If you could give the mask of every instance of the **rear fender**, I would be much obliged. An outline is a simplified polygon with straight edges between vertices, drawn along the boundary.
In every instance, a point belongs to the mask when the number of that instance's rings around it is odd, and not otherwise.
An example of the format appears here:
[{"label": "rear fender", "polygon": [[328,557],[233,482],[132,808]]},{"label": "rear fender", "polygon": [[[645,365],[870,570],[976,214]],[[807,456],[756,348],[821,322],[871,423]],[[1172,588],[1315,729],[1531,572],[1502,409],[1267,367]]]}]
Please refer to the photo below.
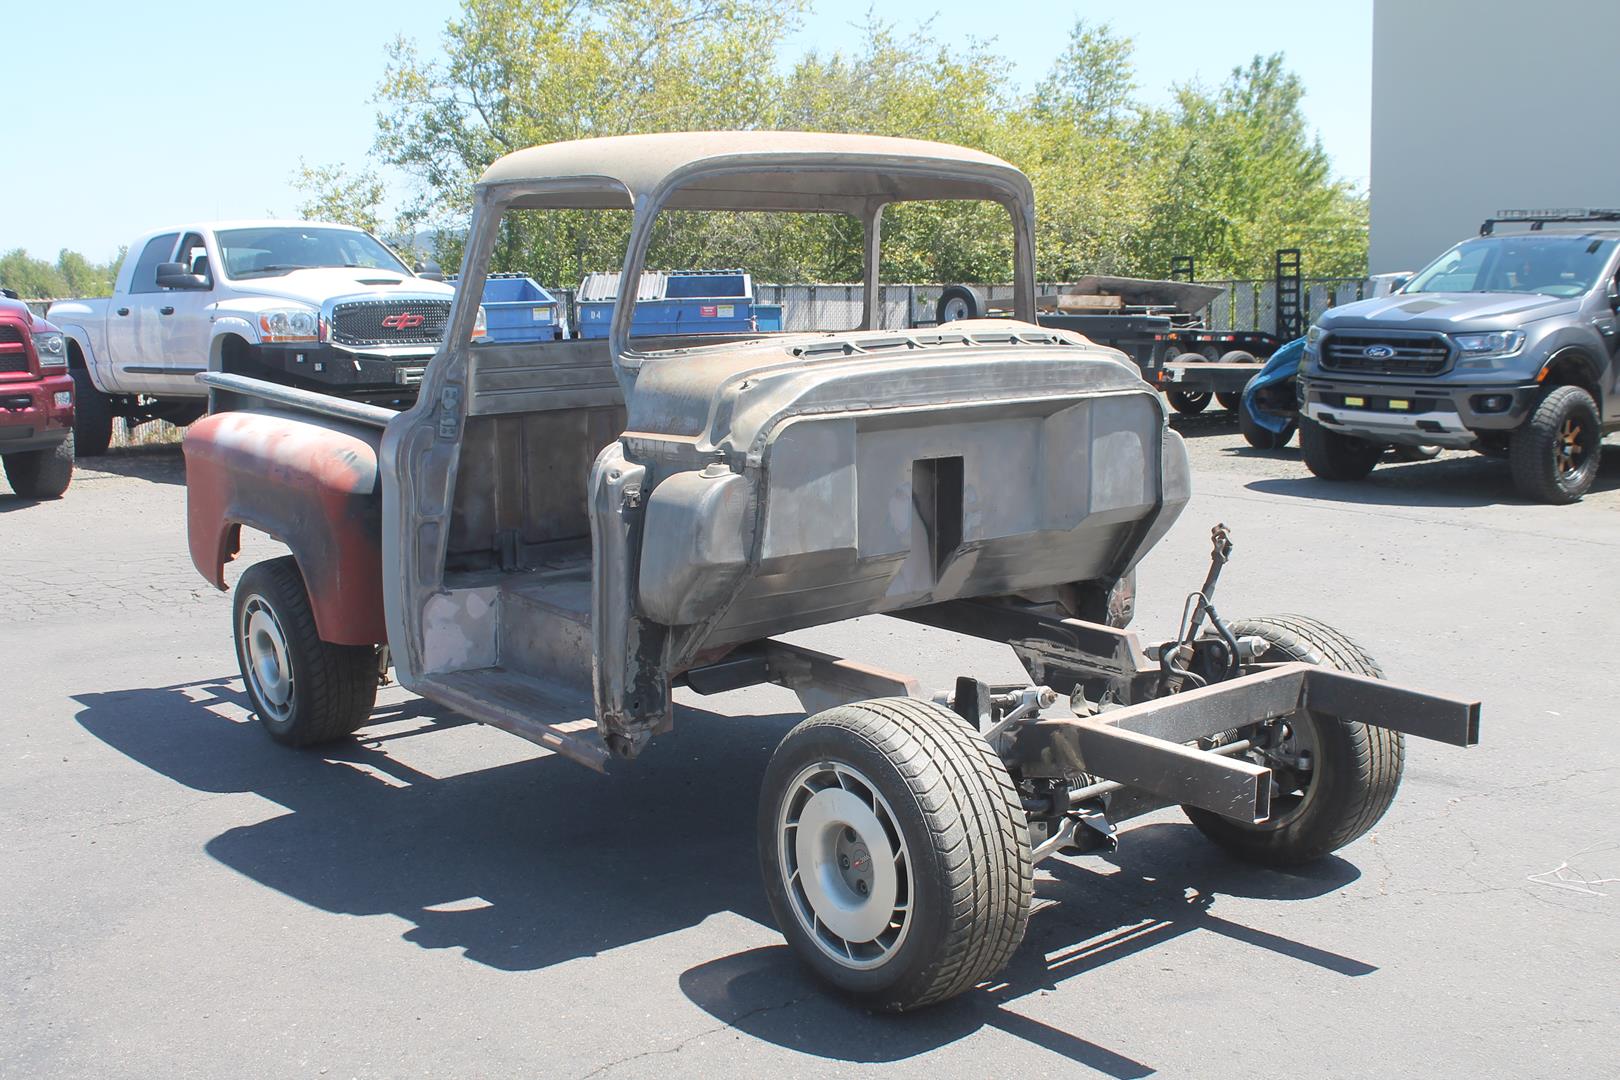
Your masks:
[{"label": "rear fender", "polygon": [[189,544],[195,567],[214,587],[225,590],[224,567],[239,551],[241,526],[259,529],[287,545],[296,559],[306,584],[321,640],[337,644],[362,645],[386,642],[383,610],[377,453],[381,430],[290,413],[256,410],[215,413],[192,424],[185,437]]}]

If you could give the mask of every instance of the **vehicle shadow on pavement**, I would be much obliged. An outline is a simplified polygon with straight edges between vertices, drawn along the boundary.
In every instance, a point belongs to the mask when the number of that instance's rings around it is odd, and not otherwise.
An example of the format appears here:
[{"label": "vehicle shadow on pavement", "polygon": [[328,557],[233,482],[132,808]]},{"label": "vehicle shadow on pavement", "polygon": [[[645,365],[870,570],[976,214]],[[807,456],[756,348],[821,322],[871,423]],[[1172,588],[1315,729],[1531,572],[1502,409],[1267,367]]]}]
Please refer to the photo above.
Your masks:
[{"label": "vehicle shadow on pavement", "polygon": [[900,1017],[871,1013],[828,994],[810,977],[785,944],[753,949],[702,964],[683,973],[681,987],[692,1001],[718,1019],[757,1038],[807,1054],[859,1063],[886,1063],[936,1049],[987,1027],[996,1028],[1089,1068],[1120,1079],[1150,1076],[1155,1068],[1014,1009],[1019,999],[1056,990],[1058,985],[1193,932],[1212,932],[1353,978],[1378,969],[1358,960],[1214,915],[1211,910],[1219,894],[1282,900],[1316,898],[1358,879],[1359,870],[1335,856],[1302,871],[1275,872],[1233,862],[1212,847],[1189,824],[1154,823],[1123,831],[1120,851],[1105,858],[1119,870],[1106,876],[1085,869],[1085,861],[1053,860],[1043,864],[1036,891],[1036,907],[1023,945],[1000,978],[941,1006]]},{"label": "vehicle shadow on pavement", "polygon": [[185,485],[185,465],[181,445],[176,442],[112,448],[102,455],[79,459],[75,464],[81,479],[94,480],[98,474],[107,474],[161,484]]},{"label": "vehicle shadow on pavement", "polygon": [[1170,427],[1186,439],[1194,439],[1219,436],[1229,436],[1239,428],[1236,414],[1212,404],[1204,413],[1189,415],[1172,412],[1169,418]]},{"label": "vehicle shadow on pavement", "polygon": [[[1247,489],[1270,494],[1362,505],[1426,507],[1474,507],[1496,505],[1540,505],[1519,495],[1514,487],[1508,463],[1473,454],[1466,456],[1448,456],[1433,461],[1378,465],[1366,480],[1349,483],[1330,482],[1311,477],[1262,479],[1245,484]],[[1599,472],[1588,497],[1620,489],[1620,446],[1605,446]]]},{"label": "vehicle shadow on pavement", "polygon": [[[206,843],[207,854],[248,878],[321,910],[346,915],[395,915],[411,926],[402,937],[423,949],[459,949],[469,960],[508,972],[533,970],[669,934],[725,911],[771,926],[754,856],[757,783],[771,752],[798,715],[726,716],[678,707],[676,733],[656,742],[635,764],[605,777],[553,756],[441,776],[406,765],[400,742],[468,722],[429,722],[438,708],[418,699],[379,707],[355,740],[305,752],[276,747],[249,714],[239,681],[233,677],[170,686],[74,695],[84,730],[131,759],[194,790],[217,793],[251,792],[286,807],[289,813],[225,831]],[[1298,900],[1335,890],[1359,876],[1352,865],[1332,857],[1303,875],[1262,871],[1228,861],[1187,824],[1148,824],[1127,831],[1106,877],[1060,859],[1044,864],[1026,943],[997,982],[937,1008],[900,1019],[867,1013],[823,992],[782,944],[719,957],[682,973],[679,984],[689,999],[719,1020],[754,1037],[822,1058],[869,1063],[906,1059],[992,1026],[1113,1077],[1146,1077],[1153,1068],[1010,1008],[1011,1003],[1193,931],[1210,931],[1351,977],[1375,970],[1368,964],[1216,916],[1210,909],[1219,894]]]},{"label": "vehicle shadow on pavement", "polygon": [[[356,739],[301,752],[276,746],[249,715],[238,678],[174,686],[77,695],[79,722],[90,734],[147,767],[199,792],[252,792],[286,807],[289,813],[226,831],[206,843],[207,854],[249,878],[323,911],[353,915],[394,914],[410,925],[403,938],[425,949],[459,949],[472,961],[509,971],[534,970],[670,933],[726,910],[770,924],[753,852],[757,786],[770,752],[798,716],[731,717],[678,708],[676,730],[606,776],[558,757],[545,756],[443,776],[428,775],[408,765],[402,743],[458,722],[421,724],[442,710],[419,699],[378,711]],[[512,739],[490,728],[492,740]]]}]

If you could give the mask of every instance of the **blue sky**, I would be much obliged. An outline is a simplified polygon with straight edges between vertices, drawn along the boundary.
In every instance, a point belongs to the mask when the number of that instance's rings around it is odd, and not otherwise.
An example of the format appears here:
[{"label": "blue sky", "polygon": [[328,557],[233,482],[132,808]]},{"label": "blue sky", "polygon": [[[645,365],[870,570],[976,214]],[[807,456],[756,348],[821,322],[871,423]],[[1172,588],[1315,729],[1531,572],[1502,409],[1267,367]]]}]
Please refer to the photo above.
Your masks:
[{"label": "blue sky", "polygon": [[[385,64],[384,44],[400,33],[433,50],[456,0],[281,0],[273,5],[220,0],[96,1],[69,5],[7,4],[5,15],[8,150],[0,174],[0,251],[20,247],[50,259],[64,246],[101,260],[145,229],[189,219],[293,214],[300,198],[289,182],[301,157],[312,164],[366,162],[374,130],[373,94]],[[1342,176],[1364,184],[1369,173],[1371,0],[1347,0],[1317,7],[1267,0],[1218,5],[1194,0],[1158,0],[1151,4],[1006,0],[925,0],[879,7],[902,30],[929,22],[937,39],[990,38],[1026,87],[1040,78],[1059,51],[1075,16],[1106,22],[1135,40],[1140,93],[1148,101],[1165,102],[1173,83],[1199,80],[1213,85],[1255,53],[1283,52],[1307,85],[1306,110]],[[782,44],[788,61],[809,49],[854,49],[870,0],[815,0],[802,28]]]}]

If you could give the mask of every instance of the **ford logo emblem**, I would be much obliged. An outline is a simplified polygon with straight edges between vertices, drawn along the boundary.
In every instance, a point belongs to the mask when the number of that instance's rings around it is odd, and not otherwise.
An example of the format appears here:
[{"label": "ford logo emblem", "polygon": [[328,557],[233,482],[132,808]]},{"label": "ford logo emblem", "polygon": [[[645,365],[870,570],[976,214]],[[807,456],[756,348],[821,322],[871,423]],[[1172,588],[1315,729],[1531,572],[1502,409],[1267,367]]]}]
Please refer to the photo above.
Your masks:
[{"label": "ford logo emblem", "polygon": [[1362,354],[1365,358],[1378,360],[1392,358],[1395,354],[1395,349],[1389,345],[1377,344],[1368,346],[1363,349]]}]

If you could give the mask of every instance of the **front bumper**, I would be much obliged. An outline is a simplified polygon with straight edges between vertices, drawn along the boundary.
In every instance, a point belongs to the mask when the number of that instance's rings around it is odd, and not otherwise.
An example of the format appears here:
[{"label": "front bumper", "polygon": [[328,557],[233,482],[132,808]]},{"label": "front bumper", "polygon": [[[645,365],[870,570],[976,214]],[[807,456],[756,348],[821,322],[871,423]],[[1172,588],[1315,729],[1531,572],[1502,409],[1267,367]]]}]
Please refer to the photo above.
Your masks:
[{"label": "front bumper", "polygon": [[252,349],[259,370],[242,373],[300,387],[324,391],[373,391],[415,388],[436,351],[430,348],[405,350],[381,348],[374,350],[311,342],[286,344],[259,344]]},{"label": "front bumper", "polygon": [[1538,383],[1482,384],[1400,383],[1342,379],[1313,375],[1299,379],[1300,413],[1331,430],[1395,445],[1433,445],[1461,449],[1473,448],[1481,434],[1510,432],[1520,427],[1540,396]]},{"label": "front bumper", "polygon": [[53,448],[68,437],[73,425],[73,379],[64,371],[37,379],[21,381],[0,381],[0,454]]}]

